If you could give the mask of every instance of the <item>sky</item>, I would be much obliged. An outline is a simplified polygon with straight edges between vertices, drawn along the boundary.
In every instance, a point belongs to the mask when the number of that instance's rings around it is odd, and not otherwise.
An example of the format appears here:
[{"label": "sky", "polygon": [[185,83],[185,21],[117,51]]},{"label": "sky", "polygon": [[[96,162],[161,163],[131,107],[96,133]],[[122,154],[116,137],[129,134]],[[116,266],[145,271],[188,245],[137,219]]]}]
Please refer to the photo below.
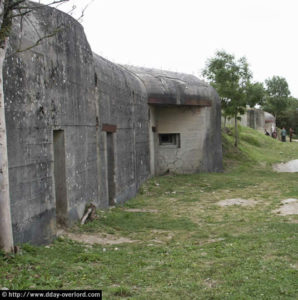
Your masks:
[{"label": "sky", "polygon": [[[207,59],[213,57],[217,50],[224,50],[238,58],[245,56],[253,73],[253,80],[262,82],[273,76],[280,76],[286,78],[292,95],[298,98],[298,40],[297,36],[298,24],[298,0],[133,0],[72,0],[70,5],[76,5],[76,14],[80,13],[84,7],[88,4],[81,22],[83,26],[92,51],[116,63],[148,67],[192,74],[202,78],[201,71],[205,66]],[[70,7],[62,7],[64,11],[69,11]]]}]

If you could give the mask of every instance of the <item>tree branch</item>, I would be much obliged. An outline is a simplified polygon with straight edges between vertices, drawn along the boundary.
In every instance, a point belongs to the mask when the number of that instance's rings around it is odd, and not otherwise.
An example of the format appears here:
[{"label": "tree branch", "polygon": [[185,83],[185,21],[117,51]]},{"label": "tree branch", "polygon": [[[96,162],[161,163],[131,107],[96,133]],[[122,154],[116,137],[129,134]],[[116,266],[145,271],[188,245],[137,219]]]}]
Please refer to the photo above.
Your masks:
[{"label": "tree branch", "polygon": [[6,58],[12,57],[14,55],[18,53],[21,53],[29,50],[34,48],[40,44],[43,40],[50,38],[54,36],[60,31],[63,29],[63,26],[59,27],[57,27],[53,32],[47,35],[41,37],[33,44],[25,48],[21,49],[19,49],[9,55],[6,56]]}]

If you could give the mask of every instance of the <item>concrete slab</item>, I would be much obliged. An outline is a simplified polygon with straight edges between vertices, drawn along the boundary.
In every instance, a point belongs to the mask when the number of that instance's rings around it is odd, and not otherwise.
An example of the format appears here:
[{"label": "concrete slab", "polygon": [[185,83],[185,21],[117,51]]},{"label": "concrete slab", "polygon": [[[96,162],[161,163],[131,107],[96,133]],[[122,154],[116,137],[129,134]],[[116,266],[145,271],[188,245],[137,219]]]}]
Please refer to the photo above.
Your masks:
[{"label": "concrete slab", "polygon": [[298,199],[293,198],[289,198],[282,201],[282,205],[279,209],[275,210],[274,211],[274,212],[279,214],[283,216],[288,215],[297,215],[298,213]]},{"label": "concrete slab", "polygon": [[288,172],[292,173],[294,172],[298,172],[298,158],[297,160],[293,160],[286,163],[283,163],[277,164],[273,166],[273,170],[277,172]]}]

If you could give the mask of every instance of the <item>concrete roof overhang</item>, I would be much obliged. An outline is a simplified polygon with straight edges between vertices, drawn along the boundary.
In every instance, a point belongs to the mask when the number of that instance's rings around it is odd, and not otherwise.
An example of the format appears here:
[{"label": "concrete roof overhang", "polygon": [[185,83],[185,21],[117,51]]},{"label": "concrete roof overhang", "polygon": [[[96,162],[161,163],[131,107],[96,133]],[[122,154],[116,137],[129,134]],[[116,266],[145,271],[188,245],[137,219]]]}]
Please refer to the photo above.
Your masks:
[{"label": "concrete roof overhang", "polygon": [[219,101],[216,91],[211,86],[205,82],[192,75],[167,71],[161,70],[130,66],[123,66],[142,81],[146,89],[148,97],[148,104],[158,106],[172,105],[179,106],[196,106],[205,107],[212,106],[214,101]]}]

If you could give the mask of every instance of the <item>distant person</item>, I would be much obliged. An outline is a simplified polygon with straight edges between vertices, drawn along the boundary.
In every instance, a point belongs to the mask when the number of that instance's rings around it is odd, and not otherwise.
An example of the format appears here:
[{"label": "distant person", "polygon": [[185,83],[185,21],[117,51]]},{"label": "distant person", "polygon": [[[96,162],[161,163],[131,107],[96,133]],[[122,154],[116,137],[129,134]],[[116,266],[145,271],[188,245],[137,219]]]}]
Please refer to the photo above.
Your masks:
[{"label": "distant person", "polygon": [[286,142],[286,137],[287,133],[285,127],[283,127],[282,131],[281,129],[281,134],[282,142]]},{"label": "distant person", "polygon": [[290,143],[291,141],[292,143],[292,139],[294,131],[291,127],[289,130]]},{"label": "distant person", "polygon": [[271,137],[272,135],[272,138],[276,139],[277,137],[277,132],[275,131],[273,131]]}]

